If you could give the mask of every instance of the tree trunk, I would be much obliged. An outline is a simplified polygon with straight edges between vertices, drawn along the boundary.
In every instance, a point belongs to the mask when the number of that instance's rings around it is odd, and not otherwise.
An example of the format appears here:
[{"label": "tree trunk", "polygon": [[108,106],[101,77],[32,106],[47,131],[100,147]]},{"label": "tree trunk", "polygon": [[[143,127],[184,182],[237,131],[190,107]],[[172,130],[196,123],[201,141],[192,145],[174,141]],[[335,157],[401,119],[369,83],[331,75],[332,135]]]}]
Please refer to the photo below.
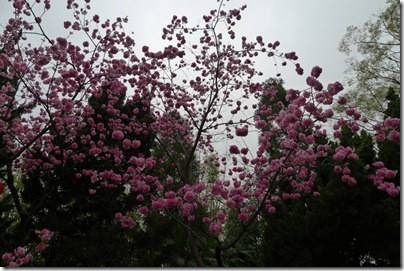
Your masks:
[{"label": "tree trunk", "polygon": [[204,265],[203,259],[202,258],[198,250],[194,234],[189,231],[189,246],[192,254],[198,267],[203,267]]}]

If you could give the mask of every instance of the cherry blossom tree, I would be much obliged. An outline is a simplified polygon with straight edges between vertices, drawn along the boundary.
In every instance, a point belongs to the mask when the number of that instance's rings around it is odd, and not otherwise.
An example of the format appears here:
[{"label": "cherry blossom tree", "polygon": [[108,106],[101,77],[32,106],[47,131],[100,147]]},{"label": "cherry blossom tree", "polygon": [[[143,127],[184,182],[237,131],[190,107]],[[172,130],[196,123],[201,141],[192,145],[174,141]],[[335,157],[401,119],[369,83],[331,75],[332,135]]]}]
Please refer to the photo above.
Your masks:
[{"label": "cherry blossom tree", "polygon": [[[237,37],[234,26],[241,20],[246,5],[234,9],[228,1],[218,0],[218,7],[202,17],[204,25],[190,26],[186,16],[173,16],[172,20],[163,30],[162,38],[165,46],[156,52],[144,45],[138,54],[135,40],[123,29],[129,18],[105,19],[91,13],[90,0],[80,1],[68,0],[66,7],[74,15],[71,21],[60,22],[68,32],[64,35],[52,37],[45,30],[44,14],[51,9],[51,1],[12,0],[14,16],[7,21],[0,39],[0,66],[2,81],[0,93],[0,157],[1,177],[6,187],[1,199],[9,195],[16,226],[38,234],[37,244],[27,242],[28,234],[10,242],[3,238],[6,250],[3,259],[7,266],[27,265],[49,246],[58,229],[36,228],[32,217],[42,210],[45,200],[58,191],[60,183],[48,179],[50,189],[38,196],[37,204],[27,205],[21,198],[21,180],[29,182],[33,175],[46,174],[58,179],[58,168],[70,165],[72,178],[91,184],[88,199],[107,189],[133,193],[137,200],[130,209],[123,209],[110,216],[125,228],[141,227],[151,213],[176,221],[187,234],[189,250],[197,266],[213,264],[205,259],[213,257],[215,265],[223,266],[223,252],[233,247],[263,213],[276,213],[277,203],[283,200],[299,200],[302,194],[320,196],[313,188],[317,177],[315,166],[318,159],[330,159],[335,164],[329,168],[340,174],[342,182],[355,186],[356,180],[350,174],[350,163],[359,157],[354,148],[340,146],[333,151],[328,144],[314,144],[329,132],[337,139],[341,136],[340,128],[345,124],[355,133],[365,119],[351,107],[346,110],[346,116],[335,121],[330,105],[347,102],[341,94],[343,87],[339,82],[326,84],[318,81],[323,69],[314,66],[306,80],[308,87],[302,90],[290,89],[285,90],[285,104],[271,105],[260,102],[261,97],[277,97],[277,88],[262,83],[262,72],[255,69],[255,60],[266,57],[271,61],[281,61],[285,68],[291,66],[299,76],[305,75],[295,52],[279,52],[280,41],[267,41],[262,37]],[[400,187],[389,181],[397,174],[379,162],[367,166],[369,181],[392,197],[399,195]],[[372,124],[378,141],[390,140],[399,143],[399,118],[388,118],[384,122]],[[197,174],[197,157],[210,157],[205,162],[217,167],[217,178],[213,183],[202,178],[203,174]],[[152,139],[155,145],[153,152],[137,151],[145,144],[145,138]],[[270,155],[274,136],[281,149],[278,156]],[[174,176],[161,174],[161,164],[167,165]],[[253,134],[258,135],[258,148],[248,140]],[[228,142],[224,150],[217,147],[218,140]],[[238,226],[236,231],[225,230],[232,224]],[[333,132],[325,127],[334,120]],[[97,99],[98,112],[90,99]],[[212,243],[215,251],[203,248]],[[89,164],[87,168],[84,162],[90,160],[99,162]],[[150,116],[146,122],[144,111]]]}]

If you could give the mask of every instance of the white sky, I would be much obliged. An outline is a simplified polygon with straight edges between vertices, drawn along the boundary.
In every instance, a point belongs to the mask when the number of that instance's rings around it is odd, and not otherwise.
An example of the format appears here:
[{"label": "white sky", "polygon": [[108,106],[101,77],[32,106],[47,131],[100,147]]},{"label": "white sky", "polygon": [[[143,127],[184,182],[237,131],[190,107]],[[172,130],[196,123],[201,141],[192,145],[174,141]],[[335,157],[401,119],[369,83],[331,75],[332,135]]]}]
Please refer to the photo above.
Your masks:
[{"label": "white sky", "polygon": [[[278,49],[283,52],[295,51],[299,57],[299,61],[305,70],[305,74],[310,71],[313,66],[317,65],[323,68],[323,73],[321,77],[326,85],[337,80],[343,82],[346,56],[337,51],[337,46],[344,35],[348,26],[353,25],[361,26],[374,14],[383,8],[386,4],[384,0],[247,0],[233,0],[227,3],[228,7],[239,7],[247,3],[247,8],[242,14],[242,19],[239,23],[236,34],[239,39],[244,35],[250,40],[255,40],[256,35],[261,35],[266,42],[280,41],[281,45]],[[134,33],[135,40],[140,47],[145,44],[149,45],[151,48],[160,43],[162,31],[161,29],[171,21],[172,15],[187,16],[191,26],[193,22],[203,24],[202,16],[219,5],[215,0],[150,0],[146,1],[132,0],[106,1],[98,2],[93,0],[94,10],[105,16],[110,14],[112,18],[119,16],[128,16],[131,29]],[[280,70],[288,88],[305,88],[305,76],[296,76],[294,70],[294,66],[290,66],[287,71]],[[262,65],[261,70],[269,77],[275,75],[273,63],[269,61],[268,65]],[[161,49],[157,45],[155,49]]]},{"label": "white sky", "polygon": [[[281,44],[279,50],[283,52],[295,51],[299,57],[298,61],[304,69],[306,75],[315,64],[323,68],[323,73],[320,78],[324,85],[336,81],[343,82],[346,56],[337,51],[337,46],[345,33],[347,27],[351,25],[361,26],[374,14],[379,12],[386,4],[384,0],[240,0],[232,0],[226,4],[229,8],[239,7],[247,3],[247,8],[242,14],[242,19],[236,27],[238,40],[244,35],[250,40],[255,40],[256,35],[262,35],[265,43],[279,40]],[[171,21],[172,15],[187,16],[189,20],[189,25],[203,23],[202,16],[218,6],[216,0],[93,0],[91,12],[98,13],[103,21],[103,19],[129,16],[129,24],[125,29],[135,32],[133,36],[140,51],[141,45],[146,45],[157,50],[161,49],[161,40],[162,28]],[[63,22],[71,17],[70,13],[64,9],[66,0],[52,0],[52,13],[42,19],[52,22],[46,26],[50,32],[58,37],[56,29],[63,29]],[[305,88],[305,76],[296,76],[291,64],[288,69],[280,69],[287,88]],[[5,0],[1,0],[0,7],[0,29],[3,30],[4,23],[11,15],[10,3]],[[269,62],[265,59],[260,68],[265,74],[264,79],[275,75],[273,61]]]}]

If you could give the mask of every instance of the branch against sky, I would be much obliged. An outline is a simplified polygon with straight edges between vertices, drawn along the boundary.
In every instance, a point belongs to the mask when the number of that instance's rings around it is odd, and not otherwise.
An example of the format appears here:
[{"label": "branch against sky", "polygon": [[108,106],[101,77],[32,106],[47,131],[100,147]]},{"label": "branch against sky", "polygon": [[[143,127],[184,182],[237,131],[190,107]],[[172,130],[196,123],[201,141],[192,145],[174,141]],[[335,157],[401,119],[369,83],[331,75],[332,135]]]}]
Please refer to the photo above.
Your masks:
[{"label": "branch against sky", "polygon": [[[400,55],[401,35],[400,12],[400,0],[389,0],[386,4],[386,8],[374,16],[362,26],[351,26],[347,28],[347,31],[339,46],[339,50],[344,53],[349,57],[347,60],[348,68],[346,72],[348,79],[349,90],[347,94],[349,98],[349,106],[359,109],[370,118],[379,117],[383,114],[387,107],[387,103],[385,98],[389,88],[393,88],[398,94],[400,93],[401,79],[401,66]],[[354,51],[359,52],[359,56],[355,56]]]},{"label": "branch against sky", "polygon": [[[255,68],[255,61],[260,58],[275,59],[284,66],[291,66],[298,76],[305,74],[294,51],[280,52],[280,41],[268,41],[262,36],[250,37],[238,36],[233,27],[240,23],[247,6],[229,7],[230,1],[218,1],[218,7],[202,17],[204,22],[196,26],[188,24],[188,17],[174,15],[170,23],[164,28],[162,37],[168,44],[159,50],[152,50],[146,45],[142,46],[140,54],[135,54],[135,40],[123,30],[128,18],[101,19],[99,15],[91,15],[90,1],[67,1],[67,10],[73,12],[73,20],[60,22],[70,33],[66,36],[50,37],[43,29],[43,16],[35,13],[33,7],[43,6],[45,12],[51,8],[50,2],[14,0],[12,4],[15,12],[0,40],[1,44],[0,67],[3,78],[1,92],[1,156],[8,171],[4,177],[18,214],[33,212],[31,216],[39,216],[51,193],[55,197],[62,194],[66,186],[61,180],[81,184],[85,189],[72,194],[92,201],[106,191],[123,196],[130,194],[133,200],[132,205],[122,204],[122,210],[109,215],[109,221],[115,221],[126,229],[141,227],[152,213],[174,218],[188,234],[188,245],[197,266],[207,264],[203,257],[212,252],[200,250],[207,243],[215,243],[215,262],[222,266],[222,252],[234,245],[262,213],[274,214],[278,202],[286,199],[299,200],[302,195],[318,196],[315,186],[317,161],[324,158],[333,162],[329,169],[341,174],[341,180],[349,185],[356,185],[356,179],[350,175],[350,162],[359,158],[351,146],[340,146],[334,150],[327,144],[317,143],[327,136],[325,127],[334,115],[329,105],[346,102],[343,97],[336,98],[344,90],[340,82],[326,84],[319,81],[323,69],[315,65],[306,78],[307,89],[286,89],[285,106],[261,103],[260,99],[265,96],[273,100],[279,90],[258,81],[263,73]],[[24,220],[22,215],[16,228],[20,241],[9,244],[28,247],[4,254],[3,260],[10,266],[28,264],[44,250],[39,249],[33,258],[29,251],[35,242],[29,233],[45,231],[35,228],[35,219]],[[195,162],[198,153],[210,157],[218,154],[213,143],[218,133],[230,141],[225,154],[217,158],[218,177],[213,182],[197,178]],[[368,172],[376,187],[393,197],[399,195],[400,187],[389,181],[397,173],[376,162]],[[399,137],[399,119],[390,118],[374,127],[379,141],[389,140],[396,142]],[[351,109],[333,126],[336,141],[341,135],[340,128],[346,124],[354,133],[359,129],[357,122],[364,120],[359,112]],[[22,204],[19,195],[35,179],[44,193],[38,193],[40,205]],[[160,149],[165,160],[179,178],[158,175],[155,170],[160,162],[149,148]],[[223,226],[234,223],[242,226],[240,231],[228,236]],[[250,132],[258,135],[258,151],[252,151],[257,142],[242,141]],[[270,155],[274,136],[280,149],[277,157]],[[12,171],[22,173],[23,184],[18,187]],[[30,37],[42,36],[41,44],[30,43]],[[157,146],[141,149],[151,141]],[[197,37],[197,42],[190,43],[190,36]],[[230,213],[237,213],[236,219],[231,219]],[[55,237],[49,233],[46,242]],[[20,109],[24,110],[19,114],[11,114]],[[232,144],[237,139],[244,144]],[[80,42],[71,37],[78,35]]]}]

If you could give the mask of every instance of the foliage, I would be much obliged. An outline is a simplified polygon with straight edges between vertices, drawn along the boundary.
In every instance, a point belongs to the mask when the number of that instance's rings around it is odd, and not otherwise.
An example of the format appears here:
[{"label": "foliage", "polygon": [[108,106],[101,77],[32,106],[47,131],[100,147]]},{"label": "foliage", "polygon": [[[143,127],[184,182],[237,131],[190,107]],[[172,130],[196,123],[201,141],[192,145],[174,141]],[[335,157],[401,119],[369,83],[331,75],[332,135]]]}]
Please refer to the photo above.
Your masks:
[{"label": "foliage", "polygon": [[[372,150],[352,167],[352,174],[359,181],[354,187],[350,187],[340,181],[337,174],[329,171],[329,165],[319,163],[316,171],[319,178],[317,183],[320,194],[320,198],[304,198],[297,202],[290,202],[284,201],[279,207],[274,215],[265,221],[264,240],[259,250],[262,256],[263,266],[280,267],[352,267],[367,266],[390,267],[400,265],[400,228],[399,199],[386,197],[379,190],[375,189],[365,176],[364,165],[375,160],[376,154],[373,150],[373,142],[369,140],[369,135],[362,131],[360,136],[353,133],[345,127],[340,144],[355,146],[362,151]],[[380,250],[380,247],[385,247],[389,252]]]},{"label": "foliage", "polygon": [[[396,94],[400,94],[401,76],[400,48],[401,42],[400,7],[400,0],[388,0],[386,8],[376,15],[374,19],[368,21],[361,27],[353,26],[347,27],[347,32],[340,43],[339,50],[351,57],[347,61],[349,68],[346,72],[348,76],[348,85],[352,87],[347,94],[350,99],[349,107],[357,108],[369,117],[380,117],[386,108],[385,97],[389,89],[393,89]],[[357,52],[362,56],[358,58],[352,56],[352,47],[356,47]]]}]

